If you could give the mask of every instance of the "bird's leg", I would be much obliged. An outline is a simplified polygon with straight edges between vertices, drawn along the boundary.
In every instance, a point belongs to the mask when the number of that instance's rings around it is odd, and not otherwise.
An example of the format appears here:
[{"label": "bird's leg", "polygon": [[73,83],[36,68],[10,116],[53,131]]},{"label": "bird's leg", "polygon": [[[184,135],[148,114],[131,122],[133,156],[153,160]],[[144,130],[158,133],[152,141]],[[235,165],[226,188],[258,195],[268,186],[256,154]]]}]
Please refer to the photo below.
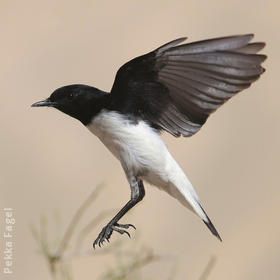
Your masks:
[{"label": "bird's leg", "polygon": [[130,238],[130,234],[125,230],[123,229],[127,229],[130,227],[134,227],[132,228],[137,229],[131,224],[119,224],[118,221],[133,207],[140,201],[142,200],[145,194],[144,186],[142,180],[139,180],[134,176],[129,179],[130,183],[131,193],[131,198],[125,205],[111,220],[102,230],[95,241],[94,241],[93,245],[94,249],[97,244],[98,244],[100,248],[104,241],[108,241],[109,243],[109,240],[113,232],[114,231],[115,231],[121,234],[127,234]]}]

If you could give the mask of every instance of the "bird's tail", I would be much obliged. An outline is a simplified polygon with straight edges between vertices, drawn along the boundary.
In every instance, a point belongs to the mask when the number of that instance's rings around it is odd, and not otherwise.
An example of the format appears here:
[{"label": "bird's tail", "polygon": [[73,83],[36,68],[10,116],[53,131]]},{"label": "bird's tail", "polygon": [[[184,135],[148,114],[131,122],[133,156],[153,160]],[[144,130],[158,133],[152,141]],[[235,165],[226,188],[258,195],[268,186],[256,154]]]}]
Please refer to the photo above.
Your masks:
[{"label": "bird's tail", "polygon": [[219,234],[210,219],[201,205],[200,200],[195,190],[185,174],[171,155],[170,157],[169,164],[169,174],[171,174],[169,178],[169,184],[163,189],[175,198],[186,207],[195,213],[200,217],[211,232],[215,236],[221,241],[222,240]]},{"label": "bird's tail", "polygon": [[183,172],[183,177],[179,182],[180,176],[176,176],[177,182],[173,182],[173,183],[169,189],[170,190],[166,190],[170,194],[177,199],[186,207],[192,211],[200,217],[211,232],[214,236],[216,236],[221,242],[222,240],[218,232],[205,211],[201,205],[199,198],[192,185]]},{"label": "bird's tail", "polygon": [[170,194],[180,202],[186,207],[192,211],[200,217],[211,232],[214,236],[215,236],[221,241],[222,241],[221,237],[205,211],[201,205],[200,201],[196,193],[188,179],[186,177],[185,183],[185,187],[178,188],[174,188],[174,187],[169,189],[168,192]]},{"label": "bird's tail", "polygon": [[203,219],[203,221],[208,228],[214,236],[216,236],[222,243],[222,240],[218,232],[208,216],[204,210],[201,205],[200,206],[206,217],[206,219]]},{"label": "bird's tail", "polygon": [[[195,192],[194,194],[188,193],[188,195],[184,194],[186,202],[190,205],[192,209],[191,210],[197,214],[203,221],[208,228],[214,236],[216,236],[221,242],[222,240],[218,232],[215,227],[211,221],[209,217],[201,205],[201,204]],[[183,205],[187,206],[186,203],[183,203]]]}]

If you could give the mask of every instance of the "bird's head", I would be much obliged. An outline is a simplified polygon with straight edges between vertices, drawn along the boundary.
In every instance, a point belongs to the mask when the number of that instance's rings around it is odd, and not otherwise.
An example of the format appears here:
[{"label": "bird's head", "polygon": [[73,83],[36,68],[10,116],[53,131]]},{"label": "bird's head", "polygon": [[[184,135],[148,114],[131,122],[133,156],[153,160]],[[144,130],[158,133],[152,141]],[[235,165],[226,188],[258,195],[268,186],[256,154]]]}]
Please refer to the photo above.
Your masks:
[{"label": "bird's head", "polygon": [[85,85],[74,84],[62,87],[57,89],[46,99],[35,103],[30,106],[35,107],[53,107],[81,121],[82,123],[87,124],[91,119],[93,115],[102,109],[101,98],[105,96],[106,94],[96,88]]}]

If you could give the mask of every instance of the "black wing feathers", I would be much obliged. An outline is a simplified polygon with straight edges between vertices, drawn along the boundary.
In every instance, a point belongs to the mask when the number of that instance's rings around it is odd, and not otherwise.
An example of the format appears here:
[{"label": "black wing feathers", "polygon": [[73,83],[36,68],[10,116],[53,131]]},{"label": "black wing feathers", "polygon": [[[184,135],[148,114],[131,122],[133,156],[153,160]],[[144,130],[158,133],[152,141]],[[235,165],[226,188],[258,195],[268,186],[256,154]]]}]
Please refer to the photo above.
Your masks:
[{"label": "black wing feathers", "polygon": [[207,40],[176,46],[186,38],[181,38],[166,44],[152,52],[132,60],[121,67],[118,72],[112,90],[112,100],[122,106],[121,110],[141,117],[149,121],[154,127],[163,129],[175,136],[190,136],[197,132],[207,119],[210,114],[238,92],[250,86],[265,71],[260,64],[266,59],[266,55],[255,54],[266,45],[260,42],[250,44],[253,34],[227,37]]}]

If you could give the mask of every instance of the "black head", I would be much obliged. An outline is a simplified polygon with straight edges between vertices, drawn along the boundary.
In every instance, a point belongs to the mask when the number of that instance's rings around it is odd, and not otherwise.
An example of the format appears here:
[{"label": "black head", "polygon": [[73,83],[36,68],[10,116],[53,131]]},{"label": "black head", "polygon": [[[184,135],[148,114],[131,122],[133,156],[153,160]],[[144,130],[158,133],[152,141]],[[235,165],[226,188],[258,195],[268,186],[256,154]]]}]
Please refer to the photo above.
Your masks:
[{"label": "black head", "polygon": [[85,85],[74,84],[76,85],[70,85],[59,88],[52,93],[50,97],[44,100],[35,103],[30,106],[35,107],[39,107],[44,106],[53,107],[79,120],[84,124],[88,124],[94,115],[96,115],[101,109],[105,107],[105,102],[107,94],[99,89]]}]

